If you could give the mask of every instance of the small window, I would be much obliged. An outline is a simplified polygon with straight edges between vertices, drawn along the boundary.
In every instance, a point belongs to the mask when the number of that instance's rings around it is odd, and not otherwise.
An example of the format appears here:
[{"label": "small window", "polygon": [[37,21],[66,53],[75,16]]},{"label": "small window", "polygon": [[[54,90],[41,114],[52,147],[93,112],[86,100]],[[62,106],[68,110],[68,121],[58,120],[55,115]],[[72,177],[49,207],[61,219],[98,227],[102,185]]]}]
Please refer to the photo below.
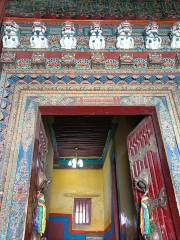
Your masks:
[{"label": "small window", "polygon": [[78,225],[89,225],[91,222],[91,199],[89,198],[75,198],[74,201],[74,223]]}]

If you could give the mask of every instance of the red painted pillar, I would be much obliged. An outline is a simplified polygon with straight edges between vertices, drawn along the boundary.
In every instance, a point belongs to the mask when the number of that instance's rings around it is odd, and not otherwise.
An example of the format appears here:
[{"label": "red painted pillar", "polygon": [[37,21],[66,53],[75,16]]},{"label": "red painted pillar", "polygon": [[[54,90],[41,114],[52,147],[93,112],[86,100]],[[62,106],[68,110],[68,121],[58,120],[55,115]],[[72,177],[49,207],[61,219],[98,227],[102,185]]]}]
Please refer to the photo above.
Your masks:
[{"label": "red painted pillar", "polygon": [[2,22],[5,12],[5,8],[7,1],[8,0],[0,0],[0,27],[2,23]]}]

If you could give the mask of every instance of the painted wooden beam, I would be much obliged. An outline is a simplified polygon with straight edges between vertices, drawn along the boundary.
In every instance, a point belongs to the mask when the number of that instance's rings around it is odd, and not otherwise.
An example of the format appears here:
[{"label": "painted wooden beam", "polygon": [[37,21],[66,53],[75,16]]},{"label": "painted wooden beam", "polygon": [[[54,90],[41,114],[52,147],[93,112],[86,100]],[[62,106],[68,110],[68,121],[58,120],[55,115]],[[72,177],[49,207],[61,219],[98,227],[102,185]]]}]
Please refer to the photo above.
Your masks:
[{"label": "painted wooden beam", "polygon": [[[121,20],[113,20],[115,19],[109,20],[97,20],[91,19],[93,20],[81,19],[57,19],[39,18],[32,18],[14,17],[4,17],[4,20],[10,19],[15,21],[18,22],[32,22],[39,21],[49,23],[62,23],[70,21],[71,22],[78,24],[90,24],[94,23],[94,21],[98,22],[102,24],[118,24],[123,21]],[[132,24],[140,24],[144,25],[149,23],[153,21],[151,20],[137,20],[133,19],[135,20],[127,20]],[[155,21],[159,24],[170,24],[170,25],[178,21],[176,20],[157,20]]]}]

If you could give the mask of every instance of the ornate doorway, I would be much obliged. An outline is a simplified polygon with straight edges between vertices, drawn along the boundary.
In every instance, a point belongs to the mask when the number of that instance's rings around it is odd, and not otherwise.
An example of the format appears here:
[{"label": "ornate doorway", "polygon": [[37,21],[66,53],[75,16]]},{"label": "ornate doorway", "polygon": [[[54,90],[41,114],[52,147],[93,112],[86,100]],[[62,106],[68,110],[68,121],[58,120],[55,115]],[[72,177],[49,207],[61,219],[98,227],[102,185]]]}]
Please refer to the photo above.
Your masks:
[{"label": "ornate doorway", "polygon": [[[130,115],[136,115],[136,113],[140,113],[143,115],[147,115],[151,114],[154,118],[146,117],[138,126],[128,137],[128,143],[129,157],[132,168],[132,180],[136,182],[134,189],[135,200],[137,208],[139,208],[141,198],[146,191],[142,190],[143,186],[147,184],[150,189],[150,192],[148,200],[148,204],[154,204],[154,206],[151,210],[151,207],[149,211],[152,216],[152,231],[148,236],[153,239],[153,237],[157,236],[161,239],[169,238],[168,231],[172,232],[171,233],[171,239],[177,239],[172,216],[172,209],[169,202],[167,197],[163,173],[163,168],[165,168],[165,163],[161,162],[159,153],[158,152],[157,142],[162,142],[161,137],[156,140],[155,132],[152,119],[154,119],[154,125],[156,121],[156,115],[153,108],[146,107],[134,108],[133,107],[129,108],[106,107],[102,108],[96,107],[77,107],[80,109],[78,111],[76,107],[56,107],[52,108],[48,107],[40,107],[41,114],[50,115],[55,113],[57,115],[74,115],[76,110],[76,114],[82,115],[84,113],[91,115],[97,115],[105,113],[108,117],[109,114],[118,114],[122,115],[128,111]],[[151,176],[149,180],[152,183],[150,184],[146,178],[141,177],[141,173],[145,170],[148,171],[148,176]],[[145,155],[145,160],[141,160],[142,164],[138,162],[141,155],[144,157]],[[152,147],[152,152],[149,153],[147,148],[148,146]],[[42,127],[40,124],[40,131],[42,136]],[[35,147],[34,151],[36,151],[37,143],[35,143]],[[151,154],[155,154],[155,158],[151,155]],[[115,216],[118,217],[120,213]],[[156,174],[160,176],[156,177]],[[163,207],[166,210],[162,210]],[[158,129],[158,126],[155,127]],[[32,167],[33,170],[33,164]]]},{"label": "ornate doorway", "polygon": [[[7,135],[12,141],[7,144],[4,154],[6,161],[8,164],[8,168],[3,167],[6,175],[6,181],[1,213],[1,233],[2,239],[9,239],[18,238],[23,239],[25,226],[22,222],[24,223],[26,218],[27,204],[27,200],[29,189],[29,180],[32,156],[32,147],[34,143],[35,129],[39,110],[43,116],[48,113],[52,115],[64,115],[71,111],[71,115],[75,115],[83,110],[84,114],[88,114],[92,109],[92,114],[109,114],[111,108],[111,114],[117,115],[140,114],[153,116],[153,121],[157,122],[156,110],[158,114],[158,121],[160,126],[168,126],[168,133],[166,127],[162,127],[161,130],[155,125],[158,135],[162,134],[166,154],[162,151],[160,156],[167,156],[169,162],[173,162],[173,156],[177,156],[177,143],[179,140],[178,126],[179,122],[176,113],[176,108],[168,103],[173,103],[171,96],[171,91],[163,90],[159,93],[153,90],[148,93],[142,89],[134,91],[135,97],[132,91],[129,92],[121,87],[121,91],[117,90],[107,91],[91,91],[87,92],[88,86],[85,91],[80,90],[78,86],[74,86],[76,92],[72,91],[68,91],[66,86],[56,86],[46,85],[46,90],[40,90],[42,86],[34,85],[30,87],[25,84],[20,84],[15,86],[14,95],[14,99],[11,112]],[[171,202],[175,204],[171,204],[171,210],[177,224],[179,220],[173,189],[171,186],[167,190],[168,194],[171,198]],[[163,171],[169,173],[169,167],[167,162],[163,161]],[[177,200],[178,193],[175,191]],[[157,143],[162,146],[162,142]],[[8,210],[11,205],[11,211]],[[172,149],[171,153],[168,149]],[[17,209],[21,208],[21,212]],[[167,177],[165,181],[169,179]],[[143,105],[148,107],[143,107]]]}]

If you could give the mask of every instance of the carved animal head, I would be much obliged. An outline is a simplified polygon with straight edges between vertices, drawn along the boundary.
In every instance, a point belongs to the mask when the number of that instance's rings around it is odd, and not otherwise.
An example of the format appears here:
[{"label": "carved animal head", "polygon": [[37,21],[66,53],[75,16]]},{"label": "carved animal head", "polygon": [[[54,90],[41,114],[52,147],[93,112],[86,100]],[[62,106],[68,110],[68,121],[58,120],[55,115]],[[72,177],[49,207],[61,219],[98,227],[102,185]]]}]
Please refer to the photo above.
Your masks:
[{"label": "carved animal head", "polygon": [[171,29],[171,37],[175,36],[180,37],[180,22],[176,22],[176,24],[175,22]]},{"label": "carved animal head", "polygon": [[31,48],[48,48],[48,39],[45,35],[47,29],[45,25],[43,23],[39,22],[34,22],[33,26],[32,27],[32,35],[30,39],[30,42]]},{"label": "carved animal head", "polygon": [[152,36],[150,35],[155,36],[157,35],[158,37],[159,31],[159,27],[156,22],[153,22],[149,24],[145,27],[145,36]]},{"label": "carved animal head", "polygon": [[99,23],[94,23],[94,24],[90,26],[90,32],[91,36],[98,36],[102,35],[102,28]]},{"label": "carved animal head", "polygon": [[132,33],[132,28],[131,24],[127,21],[122,21],[124,22],[121,22],[117,29],[118,35],[129,35],[129,37]]},{"label": "carved animal head", "polygon": [[134,178],[134,180],[135,188],[139,191],[145,193],[147,193],[149,189],[150,181],[150,174],[148,169],[143,169],[140,173],[138,177]]},{"label": "carved animal head", "polygon": [[66,22],[63,27],[62,30],[62,36],[74,36],[75,34],[75,29],[73,24],[69,22]]},{"label": "carved animal head", "polygon": [[18,35],[19,31],[19,25],[14,21],[8,21],[4,23],[4,35],[11,36],[13,36]]},{"label": "carved animal head", "polygon": [[32,31],[33,35],[38,36],[44,36],[46,32],[47,28],[46,27],[43,23],[39,22],[34,22],[33,26],[32,27]]}]

